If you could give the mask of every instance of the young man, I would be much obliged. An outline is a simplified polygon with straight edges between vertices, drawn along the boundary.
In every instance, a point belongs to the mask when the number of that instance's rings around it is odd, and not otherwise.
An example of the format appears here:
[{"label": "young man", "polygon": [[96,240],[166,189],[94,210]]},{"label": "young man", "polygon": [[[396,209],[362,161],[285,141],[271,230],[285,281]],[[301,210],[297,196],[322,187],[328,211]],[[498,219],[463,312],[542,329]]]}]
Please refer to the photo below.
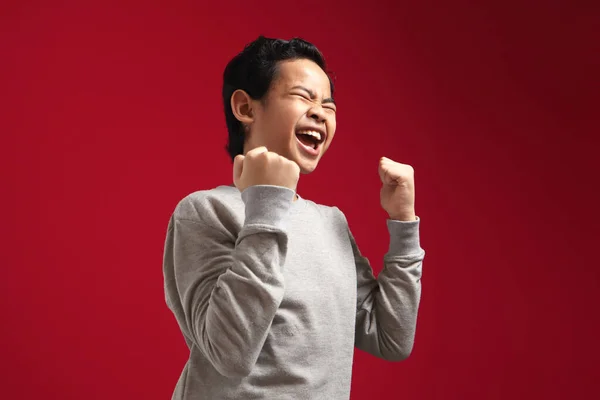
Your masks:
[{"label": "young man", "polygon": [[381,205],[388,212],[389,249],[384,259],[385,267],[376,280],[368,261],[359,251],[343,213],[337,208],[317,204],[298,195],[296,189],[299,176],[313,171],[333,140],[336,127],[336,105],[333,99],[333,88],[322,55],[311,43],[298,39],[287,41],[260,37],[250,44],[227,65],[224,75],[223,97],[229,136],[228,150],[233,162],[233,184],[191,193],[178,204],[169,222],[164,255],[164,269],[166,302],[174,314],[191,353],[174,391],[173,399],[307,399],[340,400],[349,398],[354,346],[383,359],[397,361],[405,359],[412,350],[421,290],[421,268],[424,252],[419,243],[419,221],[414,212],[414,176],[412,167],[383,158],[379,162],[379,174],[382,182]]}]

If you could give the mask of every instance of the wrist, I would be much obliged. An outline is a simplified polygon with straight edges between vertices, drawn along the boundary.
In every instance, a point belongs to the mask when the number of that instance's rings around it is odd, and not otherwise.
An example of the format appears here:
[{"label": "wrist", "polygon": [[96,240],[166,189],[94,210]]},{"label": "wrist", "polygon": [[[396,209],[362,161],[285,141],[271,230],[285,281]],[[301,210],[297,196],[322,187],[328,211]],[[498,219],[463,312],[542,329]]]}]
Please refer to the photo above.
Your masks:
[{"label": "wrist", "polygon": [[415,221],[417,220],[416,215],[414,211],[409,212],[396,214],[389,214],[389,219],[392,220],[408,222],[409,221]]}]

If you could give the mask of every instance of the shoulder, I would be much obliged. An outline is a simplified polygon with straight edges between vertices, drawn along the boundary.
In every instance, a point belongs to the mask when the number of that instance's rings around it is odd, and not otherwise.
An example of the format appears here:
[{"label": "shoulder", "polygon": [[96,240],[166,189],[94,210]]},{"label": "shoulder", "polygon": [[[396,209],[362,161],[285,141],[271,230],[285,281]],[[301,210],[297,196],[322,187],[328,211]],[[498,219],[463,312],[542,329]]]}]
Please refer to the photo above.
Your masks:
[{"label": "shoulder", "polygon": [[219,186],[211,189],[201,190],[189,194],[178,202],[173,212],[172,218],[176,220],[183,220],[206,224],[218,229],[221,229],[233,221],[243,210],[244,205],[239,192],[237,188],[230,186]]}]

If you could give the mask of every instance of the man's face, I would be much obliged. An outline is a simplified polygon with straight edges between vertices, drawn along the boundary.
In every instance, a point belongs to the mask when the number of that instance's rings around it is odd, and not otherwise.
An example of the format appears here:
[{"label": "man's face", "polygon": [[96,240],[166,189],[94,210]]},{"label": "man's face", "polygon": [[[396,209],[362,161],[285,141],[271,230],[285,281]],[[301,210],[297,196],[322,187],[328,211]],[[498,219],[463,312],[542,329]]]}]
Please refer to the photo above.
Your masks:
[{"label": "man's face", "polygon": [[309,173],[314,170],[333,139],[336,127],[336,107],[331,95],[330,83],[327,75],[319,66],[310,60],[301,59],[280,62],[278,71],[266,96],[264,101],[253,101],[254,120],[250,126],[245,147],[245,151],[261,146],[266,146],[268,150],[279,154],[297,163],[302,173]]}]

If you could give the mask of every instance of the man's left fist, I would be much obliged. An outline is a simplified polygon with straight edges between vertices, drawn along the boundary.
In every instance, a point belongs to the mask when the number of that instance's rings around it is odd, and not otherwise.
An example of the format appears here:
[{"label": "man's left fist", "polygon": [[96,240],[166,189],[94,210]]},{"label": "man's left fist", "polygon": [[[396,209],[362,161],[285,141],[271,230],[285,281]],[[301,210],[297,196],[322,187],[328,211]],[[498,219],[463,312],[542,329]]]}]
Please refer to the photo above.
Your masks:
[{"label": "man's left fist", "polygon": [[380,194],[381,206],[389,215],[390,219],[402,221],[416,221],[415,208],[415,195],[414,170],[412,166],[395,162],[385,157],[381,157],[379,164],[379,174],[383,184]]}]

